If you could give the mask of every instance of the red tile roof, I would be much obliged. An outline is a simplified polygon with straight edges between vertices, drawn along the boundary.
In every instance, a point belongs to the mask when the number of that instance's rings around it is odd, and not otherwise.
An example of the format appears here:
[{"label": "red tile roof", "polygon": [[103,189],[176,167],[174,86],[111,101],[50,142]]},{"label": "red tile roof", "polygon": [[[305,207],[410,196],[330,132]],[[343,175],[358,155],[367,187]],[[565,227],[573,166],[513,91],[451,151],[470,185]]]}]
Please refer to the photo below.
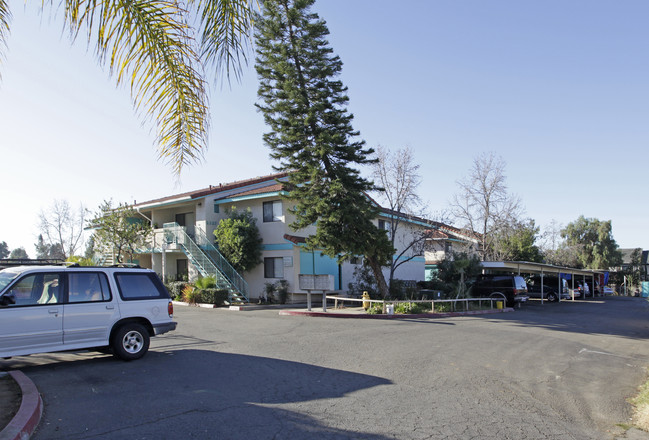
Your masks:
[{"label": "red tile roof", "polygon": [[288,234],[284,234],[283,238],[297,245],[306,243],[306,238],[304,237],[296,236]]},{"label": "red tile roof", "polygon": [[160,203],[181,198],[187,198],[194,199],[221,192],[228,191],[235,189],[249,186],[286,177],[289,173],[277,173],[274,174],[223,184],[216,186],[211,185],[207,188],[202,189],[178,194],[135,204],[134,205],[135,207],[155,203]]},{"label": "red tile roof", "polygon": [[216,199],[221,199],[225,198],[247,196],[259,194],[269,193],[273,193],[281,191],[284,189],[284,185],[279,183],[272,185],[254,189],[248,190],[244,190],[241,192],[232,193],[222,197]]}]

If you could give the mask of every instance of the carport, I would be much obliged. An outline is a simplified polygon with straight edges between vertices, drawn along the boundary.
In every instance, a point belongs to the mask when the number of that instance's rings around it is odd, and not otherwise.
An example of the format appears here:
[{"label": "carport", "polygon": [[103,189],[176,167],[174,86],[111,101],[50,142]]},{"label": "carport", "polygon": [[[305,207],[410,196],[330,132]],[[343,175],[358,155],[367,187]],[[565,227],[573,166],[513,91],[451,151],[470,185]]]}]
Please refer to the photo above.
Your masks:
[{"label": "carport", "polygon": [[[590,284],[593,288],[592,296],[595,297],[595,285],[596,276],[600,283],[600,287],[603,287],[603,277],[606,271],[602,270],[593,270],[570,268],[539,263],[515,261],[485,261],[481,263],[484,272],[492,273],[495,272],[503,272],[512,273],[520,276],[522,274],[540,274],[542,281],[544,276],[549,274],[556,275],[559,279],[567,275],[571,275],[568,281],[573,291],[575,286],[575,279],[581,277],[583,284],[585,284],[589,276]],[[541,281],[541,302],[544,303],[544,293],[543,291],[544,285]],[[587,299],[584,288],[584,294],[583,299]],[[559,284],[558,289],[563,288]],[[559,295],[559,301],[561,301],[561,295]]]}]

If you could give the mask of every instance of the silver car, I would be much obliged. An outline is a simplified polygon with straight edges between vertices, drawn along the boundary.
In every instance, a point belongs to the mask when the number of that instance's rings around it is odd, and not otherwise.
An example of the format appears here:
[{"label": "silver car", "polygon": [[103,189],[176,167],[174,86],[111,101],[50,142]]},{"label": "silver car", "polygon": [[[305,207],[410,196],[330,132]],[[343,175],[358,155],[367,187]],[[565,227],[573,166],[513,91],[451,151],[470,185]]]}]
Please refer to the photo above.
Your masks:
[{"label": "silver car", "polygon": [[68,350],[95,349],[112,352],[115,357],[125,360],[140,359],[148,351],[150,337],[174,330],[177,324],[173,320],[173,307],[168,292],[156,274],[149,269],[118,267],[23,266],[0,270],[0,357],[6,357]]}]

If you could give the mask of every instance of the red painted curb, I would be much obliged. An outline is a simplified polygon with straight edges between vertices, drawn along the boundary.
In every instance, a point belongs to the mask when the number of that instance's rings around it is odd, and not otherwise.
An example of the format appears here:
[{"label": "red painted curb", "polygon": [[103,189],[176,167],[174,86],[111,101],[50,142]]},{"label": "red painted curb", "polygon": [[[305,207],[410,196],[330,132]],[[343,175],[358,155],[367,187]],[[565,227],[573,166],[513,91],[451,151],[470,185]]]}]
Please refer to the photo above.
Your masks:
[{"label": "red painted curb", "polygon": [[413,314],[396,314],[390,315],[382,314],[370,315],[372,314],[352,313],[320,312],[292,310],[281,310],[278,315],[289,316],[302,316],[319,317],[342,318],[369,319],[396,319],[431,318],[431,319],[448,317],[465,316],[500,313],[513,312],[514,308],[504,308],[506,309],[480,311],[458,312],[435,313]]},{"label": "red painted curb", "polygon": [[35,385],[23,372],[17,370],[8,372],[21,389],[22,395],[22,401],[19,410],[12,420],[0,433],[0,440],[25,440],[31,437],[41,418],[43,406],[41,397]]}]

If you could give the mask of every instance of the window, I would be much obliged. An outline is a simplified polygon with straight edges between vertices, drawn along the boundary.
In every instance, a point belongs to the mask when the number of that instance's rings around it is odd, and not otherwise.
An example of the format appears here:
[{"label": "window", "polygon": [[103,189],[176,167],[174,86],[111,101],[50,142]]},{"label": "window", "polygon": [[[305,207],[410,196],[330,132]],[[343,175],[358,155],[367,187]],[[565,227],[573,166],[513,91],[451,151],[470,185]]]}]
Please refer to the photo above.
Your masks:
[{"label": "window", "polygon": [[272,257],[270,258],[264,258],[264,278],[284,278],[284,259],[281,257]]},{"label": "window", "polygon": [[111,296],[106,276],[102,273],[85,273],[71,273],[68,275],[69,289],[68,291],[69,295],[68,301],[71,303],[82,302],[105,301],[110,300]]},{"label": "window", "polygon": [[450,254],[453,252],[452,242],[445,242],[445,253]]},{"label": "window", "polygon": [[216,203],[214,205],[214,213],[220,213],[220,205]]},{"label": "window", "polygon": [[118,285],[121,297],[125,300],[131,300],[157,298],[163,298],[167,297],[164,287],[157,277],[151,274],[135,273],[120,273],[115,275],[116,280]]},{"label": "window", "polygon": [[282,221],[282,205],[281,201],[272,201],[270,202],[263,202],[263,222],[275,222]]},{"label": "window", "polygon": [[16,306],[46,304],[54,304],[62,302],[62,285],[59,281],[60,276],[56,273],[40,273],[27,276],[17,282],[5,295],[11,296],[15,299],[15,304],[10,304],[10,306]]},{"label": "window", "polygon": [[379,219],[378,222],[378,229],[387,231],[388,238],[391,238],[391,222]]}]

